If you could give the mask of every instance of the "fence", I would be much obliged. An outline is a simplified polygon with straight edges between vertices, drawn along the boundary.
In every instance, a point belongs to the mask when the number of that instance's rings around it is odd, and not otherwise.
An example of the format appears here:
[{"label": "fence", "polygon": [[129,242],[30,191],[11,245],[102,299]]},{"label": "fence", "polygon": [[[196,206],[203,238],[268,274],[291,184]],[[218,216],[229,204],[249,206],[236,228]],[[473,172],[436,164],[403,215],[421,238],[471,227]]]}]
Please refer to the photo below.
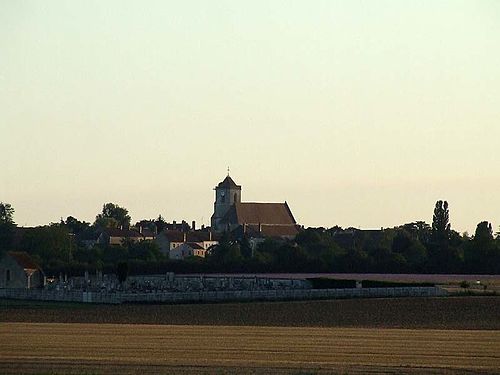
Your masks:
[{"label": "fence", "polygon": [[286,300],[310,300],[317,299],[395,297],[424,297],[443,296],[448,295],[446,291],[437,287],[402,287],[398,288],[371,288],[349,289],[315,289],[235,291],[210,291],[188,292],[155,292],[141,293],[119,292],[93,292],[33,289],[0,289],[0,298],[47,301],[77,302],[111,304],[117,304],[130,302],[141,303],[168,303],[191,302],[215,302],[265,300],[273,301]]}]

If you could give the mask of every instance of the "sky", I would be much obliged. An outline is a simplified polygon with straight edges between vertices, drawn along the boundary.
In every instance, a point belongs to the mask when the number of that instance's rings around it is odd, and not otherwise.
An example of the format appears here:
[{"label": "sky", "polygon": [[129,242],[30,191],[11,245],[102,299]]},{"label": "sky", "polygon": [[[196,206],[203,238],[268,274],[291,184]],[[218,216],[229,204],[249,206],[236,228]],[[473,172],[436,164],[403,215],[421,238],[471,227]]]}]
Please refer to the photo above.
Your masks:
[{"label": "sky", "polygon": [[228,166],[233,179],[242,186],[242,201],[288,202],[297,222],[306,226],[377,228],[390,227],[418,220],[431,221],[436,200],[448,200],[452,229],[473,233],[478,222],[488,220],[499,230],[500,216],[500,1],[455,0],[243,1],[40,1],[0,0],[0,200],[14,206],[16,224],[26,226],[42,225],[71,215],[91,223],[107,201],[127,207],[134,221],[163,215],[168,221],[182,219],[208,225],[213,211],[214,187],[226,176]]}]

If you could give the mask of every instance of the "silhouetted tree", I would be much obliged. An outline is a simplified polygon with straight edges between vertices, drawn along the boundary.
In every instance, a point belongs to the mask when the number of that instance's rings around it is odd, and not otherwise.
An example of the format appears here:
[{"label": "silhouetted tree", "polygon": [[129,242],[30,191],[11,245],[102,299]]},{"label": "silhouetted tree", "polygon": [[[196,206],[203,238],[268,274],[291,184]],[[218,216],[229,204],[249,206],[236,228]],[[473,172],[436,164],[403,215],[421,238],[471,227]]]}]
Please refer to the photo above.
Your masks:
[{"label": "silhouetted tree", "polygon": [[495,273],[500,267],[497,263],[500,259],[500,250],[493,236],[493,232],[491,224],[486,221],[478,223],[473,239],[466,244],[464,254],[467,269],[469,271],[481,273]]},{"label": "silhouetted tree", "polygon": [[101,227],[118,227],[129,228],[130,226],[131,217],[128,214],[128,210],[115,204],[111,203],[107,203],[103,205],[102,213],[98,214],[96,217],[95,225]]},{"label": "silhouetted tree", "polygon": [[457,272],[461,267],[461,260],[459,252],[457,248],[453,246],[450,246],[450,239],[452,234],[451,227],[449,220],[449,209],[447,201],[440,201],[442,200],[436,202],[433,218],[432,229],[432,236],[431,243],[429,246],[429,270],[433,272],[445,273],[448,272]]},{"label": "silhouetted tree", "polygon": [[0,202],[0,258],[2,257],[3,253],[7,251],[12,250],[12,246],[14,237],[15,224],[13,218],[14,210],[10,204],[6,203]]},{"label": "silhouetted tree", "polygon": [[165,220],[162,216],[163,215],[159,215],[157,219],[156,219],[154,223],[155,223],[157,229],[157,233],[160,233],[165,228],[166,224],[167,224]]},{"label": "silhouetted tree", "polygon": [[6,203],[0,202],[0,223],[7,224],[14,224],[13,216],[15,211],[13,207],[8,203]]},{"label": "silhouetted tree", "polygon": [[116,269],[117,277],[120,283],[124,283],[126,280],[128,276],[129,270],[129,266],[127,262],[119,262]]}]

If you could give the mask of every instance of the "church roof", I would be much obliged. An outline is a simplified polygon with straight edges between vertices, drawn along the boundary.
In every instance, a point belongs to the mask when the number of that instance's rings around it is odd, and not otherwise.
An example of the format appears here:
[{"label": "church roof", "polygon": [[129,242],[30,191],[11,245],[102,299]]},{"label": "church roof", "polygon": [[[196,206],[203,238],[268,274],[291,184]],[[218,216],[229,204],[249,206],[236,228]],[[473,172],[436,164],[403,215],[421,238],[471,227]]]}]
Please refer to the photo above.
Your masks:
[{"label": "church roof", "polygon": [[41,268],[33,261],[33,260],[29,255],[27,252],[21,251],[10,251],[6,253],[14,259],[19,266],[23,267],[23,269],[29,269],[36,270]]},{"label": "church roof", "polygon": [[217,185],[217,188],[224,188],[237,189],[241,189],[241,186],[237,185],[232,178],[228,175],[224,180]]},{"label": "church roof", "polygon": [[271,225],[267,224],[259,225],[252,224],[250,225],[239,226],[239,230],[245,234],[251,237],[270,237],[281,238],[288,237],[292,238],[296,236],[299,232],[299,225]]},{"label": "church roof", "polygon": [[296,222],[286,202],[284,203],[236,203],[230,208],[222,220],[223,223],[240,224],[263,224],[286,225],[295,225]]}]

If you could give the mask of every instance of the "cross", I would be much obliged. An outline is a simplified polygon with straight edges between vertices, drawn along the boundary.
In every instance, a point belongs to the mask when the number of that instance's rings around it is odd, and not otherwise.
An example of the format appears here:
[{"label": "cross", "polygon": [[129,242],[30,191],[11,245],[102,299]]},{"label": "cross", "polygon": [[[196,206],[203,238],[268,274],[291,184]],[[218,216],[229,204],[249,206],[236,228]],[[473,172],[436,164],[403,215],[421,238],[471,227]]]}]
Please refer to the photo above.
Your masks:
[{"label": "cross", "polygon": [[230,174],[230,169],[228,166],[227,171],[229,177]]}]

